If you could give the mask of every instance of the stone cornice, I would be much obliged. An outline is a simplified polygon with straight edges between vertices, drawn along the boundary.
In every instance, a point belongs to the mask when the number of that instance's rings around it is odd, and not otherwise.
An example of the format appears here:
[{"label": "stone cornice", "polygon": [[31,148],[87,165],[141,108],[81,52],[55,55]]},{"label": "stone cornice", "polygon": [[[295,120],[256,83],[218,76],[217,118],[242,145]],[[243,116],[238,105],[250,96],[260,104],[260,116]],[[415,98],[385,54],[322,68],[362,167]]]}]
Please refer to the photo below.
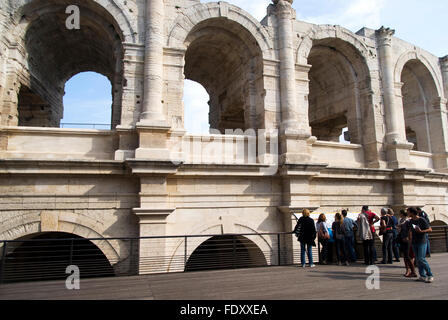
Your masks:
[{"label": "stone cornice", "polygon": [[175,211],[175,208],[162,208],[158,209],[138,208],[134,208],[132,211],[139,219],[140,224],[166,224],[166,219],[171,213]]},{"label": "stone cornice", "polygon": [[132,173],[140,176],[143,175],[171,175],[177,173],[180,164],[176,164],[171,161],[167,160],[156,160],[134,159],[127,159],[126,161],[127,165],[131,168]]},{"label": "stone cornice", "polygon": [[314,163],[285,163],[279,169],[280,175],[286,177],[302,176],[303,177],[311,177],[319,175],[322,170],[326,168],[329,165],[325,163],[318,164]]},{"label": "stone cornice", "polygon": [[262,172],[268,168],[269,168],[269,165],[261,164],[212,164],[214,163],[206,164],[195,164],[183,163],[179,169],[176,175],[185,176],[267,176]]},{"label": "stone cornice", "polygon": [[42,174],[75,175],[126,175],[130,173],[123,161],[103,160],[49,160],[7,159],[0,159],[0,174]]},{"label": "stone cornice", "polygon": [[68,134],[73,135],[96,135],[94,136],[103,135],[114,135],[117,133],[113,130],[107,130],[87,129],[83,129],[75,128],[77,129],[63,128],[59,128],[37,127],[26,127],[4,126],[0,126],[0,132],[23,133],[30,133],[46,135],[64,135]]}]

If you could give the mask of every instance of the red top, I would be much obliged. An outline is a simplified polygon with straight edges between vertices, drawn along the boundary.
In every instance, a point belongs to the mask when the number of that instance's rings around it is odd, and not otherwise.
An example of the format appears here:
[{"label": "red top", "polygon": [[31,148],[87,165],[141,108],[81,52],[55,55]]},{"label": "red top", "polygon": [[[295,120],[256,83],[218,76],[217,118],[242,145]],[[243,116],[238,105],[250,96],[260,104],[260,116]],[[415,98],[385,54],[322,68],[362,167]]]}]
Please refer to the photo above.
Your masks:
[{"label": "red top", "polygon": [[367,219],[370,225],[372,233],[375,233],[375,228],[373,224],[374,224],[374,218],[378,216],[377,215],[369,210],[369,211],[366,212],[367,216]]}]

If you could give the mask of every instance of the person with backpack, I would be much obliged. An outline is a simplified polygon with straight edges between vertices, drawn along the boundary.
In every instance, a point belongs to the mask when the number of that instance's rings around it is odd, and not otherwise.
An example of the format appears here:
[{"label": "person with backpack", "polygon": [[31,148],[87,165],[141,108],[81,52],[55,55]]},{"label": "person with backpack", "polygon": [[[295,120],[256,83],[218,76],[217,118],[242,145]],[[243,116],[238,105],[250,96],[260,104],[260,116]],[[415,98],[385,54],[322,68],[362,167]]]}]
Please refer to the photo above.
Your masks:
[{"label": "person with backpack", "polygon": [[368,206],[363,206],[361,212],[358,217],[357,221],[358,229],[358,238],[362,241],[363,245],[364,253],[364,263],[367,265],[373,265],[375,262],[374,241],[375,227],[372,225],[379,220],[378,216],[374,213],[369,210]]},{"label": "person with backpack", "polygon": [[[430,224],[430,220],[429,217],[426,212],[421,209],[421,207],[418,207],[416,208],[419,216],[420,217],[424,219]],[[429,258],[431,256],[430,251],[430,246],[429,235],[427,232],[425,235],[427,242],[427,247],[426,254]]]},{"label": "person with backpack", "polygon": [[395,260],[393,261],[397,262],[400,262],[399,245],[399,243],[397,239],[398,235],[397,229],[398,223],[398,221],[393,210],[394,209],[389,208],[387,211],[387,215],[392,219],[392,229],[393,233],[392,246],[392,250]]},{"label": "person with backpack", "polygon": [[397,240],[400,244],[400,250],[403,256],[404,261],[406,270],[404,276],[408,278],[416,278],[417,276],[415,271],[415,267],[414,263],[411,258],[410,254],[411,248],[411,243],[409,235],[411,226],[411,224],[408,219],[408,216],[405,210],[401,209],[400,212],[400,219],[397,226],[397,231],[398,233]]},{"label": "person with backpack", "polygon": [[347,210],[342,210],[343,222],[345,230],[345,240],[346,250],[348,257],[351,262],[356,262],[357,259],[355,249],[354,247],[355,245],[354,228],[357,228],[357,223],[352,219],[348,217],[347,216]]},{"label": "person with backpack", "polygon": [[321,245],[321,250],[319,253],[319,258],[320,264],[327,264],[328,254],[328,243],[330,239],[330,236],[328,228],[326,222],[326,217],[323,213],[319,215],[318,221],[316,225],[316,228],[318,236],[318,240]]},{"label": "person with backpack", "polygon": [[305,252],[308,257],[309,265],[312,268],[316,266],[313,263],[312,251],[312,247],[315,246],[316,230],[314,220],[310,216],[310,212],[307,208],[302,211],[302,217],[298,221],[294,230],[294,232],[298,238],[301,246],[301,264],[304,269],[306,267]]},{"label": "person with backpack", "polygon": [[411,224],[410,232],[409,234],[412,240],[412,246],[416,257],[417,265],[419,272],[419,277],[416,281],[423,281],[427,283],[430,283],[434,281],[434,278],[429,264],[426,260],[427,239],[424,235],[428,233],[433,231],[426,219],[419,216],[416,208],[411,207],[407,209],[408,214],[411,218],[410,222]]},{"label": "person with backpack", "polygon": [[345,229],[343,221],[344,219],[342,215],[338,212],[335,216],[335,220],[332,225],[332,229],[334,234],[336,247],[336,251],[338,263],[338,265],[342,265],[344,262],[347,266],[349,265],[348,256],[346,251],[345,238]]},{"label": "person with backpack", "polygon": [[383,237],[382,249],[383,253],[383,260],[380,262],[383,264],[392,264],[392,253],[393,229],[392,225],[393,223],[392,219],[387,213],[387,208],[381,208],[381,218],[380,233]]}]

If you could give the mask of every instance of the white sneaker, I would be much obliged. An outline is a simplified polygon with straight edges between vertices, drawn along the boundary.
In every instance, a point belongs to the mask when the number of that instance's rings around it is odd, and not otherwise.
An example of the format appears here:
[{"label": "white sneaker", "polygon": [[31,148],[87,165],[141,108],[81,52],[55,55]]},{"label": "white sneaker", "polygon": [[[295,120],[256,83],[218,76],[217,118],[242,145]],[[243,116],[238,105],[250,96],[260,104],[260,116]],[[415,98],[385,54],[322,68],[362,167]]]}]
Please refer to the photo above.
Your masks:
[{"label": "white sneaker", "polygon": [[432,283],[434,281],[434,277],[430,276],[431,277],[426,277],[426,278],[425,282],[428,283]]},{"label": "white sneaker", "polygon": [[312,268],[316,267],[313,263],[312,265],[311,263],[310,268]]},{"label": "white sneaker", "polygon": [[303,263],[302,268],[306,268],[306,264],[304,264]]},{"label": "white sneaker", "polygon": [[420,276],[414,281],[417,281],[426,282],[426,278],[421,276]]}]

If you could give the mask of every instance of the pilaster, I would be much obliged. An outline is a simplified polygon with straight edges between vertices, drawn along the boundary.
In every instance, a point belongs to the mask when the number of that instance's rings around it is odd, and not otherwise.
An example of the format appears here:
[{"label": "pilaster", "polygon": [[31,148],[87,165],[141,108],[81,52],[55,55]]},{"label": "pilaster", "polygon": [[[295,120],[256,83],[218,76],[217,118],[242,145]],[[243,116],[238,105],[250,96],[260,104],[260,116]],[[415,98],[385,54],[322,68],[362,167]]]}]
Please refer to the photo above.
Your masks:
[{"label": "pilaster", "polygon": [[164,0],[146,0],[146,15],[145,38],[145,54],[144,77],[144,97],[141,116],[140,114],[140,124],[146,126],[157,126],[166,125],[166,116],[164,112],[163,93],[163,61],[164,19],[165,15],[164,8]]},{"label": "pilaster", "polygon": [[388,167],[390,168],[413,167],[414,165],[410,161],[409,153],[413,145],[407,142],[403,126],[399,123],[405,120],[403,110],[397,102],[396,92],[397,88],[394,77],[393,53],[392,48],[393,35],[395,31],[388,28],[381,27],[376,33],[382,79],[386,127],[386,144]]}]

